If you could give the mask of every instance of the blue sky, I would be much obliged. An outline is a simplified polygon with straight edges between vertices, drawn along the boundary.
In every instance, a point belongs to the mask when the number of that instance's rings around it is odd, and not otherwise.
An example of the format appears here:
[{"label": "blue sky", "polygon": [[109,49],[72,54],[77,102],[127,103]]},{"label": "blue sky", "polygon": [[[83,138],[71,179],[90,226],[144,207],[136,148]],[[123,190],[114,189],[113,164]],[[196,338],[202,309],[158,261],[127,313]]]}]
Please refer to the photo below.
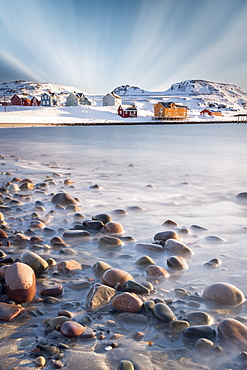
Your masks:
[{"label": "blue sky", "polygon": [[89,93],[103,94],[123,84],[138,86],[146,90],[159,91],[168,89],[171,84],[188,79],[203,79],[211,81],[236,84],[247,92],[247,0],[24,0],[0,0],[0,83],[15,80],[24,79],[42,82],[53,82],[77,87]]}]

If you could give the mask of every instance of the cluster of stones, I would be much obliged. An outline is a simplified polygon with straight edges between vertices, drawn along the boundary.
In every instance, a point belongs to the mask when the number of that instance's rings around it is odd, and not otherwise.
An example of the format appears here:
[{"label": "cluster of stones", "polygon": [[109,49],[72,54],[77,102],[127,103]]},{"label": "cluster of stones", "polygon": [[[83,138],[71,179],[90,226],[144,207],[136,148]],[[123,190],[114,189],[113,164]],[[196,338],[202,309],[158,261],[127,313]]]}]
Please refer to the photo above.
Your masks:
[{"label": "cluster of stones", "polygon": [[[36,201],[35,212],[30,216],[28,229],[23,232],[12,232],[5,218],[14,206],[16,213],[23,207],[21,192],[25,191],[25,200],[32,191],[44,193],[54,182],[52,177],[41,183],[35,184],[29,179],[14,178],[9,182],[5,183],[0,189],[0,244],[7,249],[12,245],[18,245],[27,250],[16,259],[7,256],[4,251],[0,251],[0,277],[4,281],[6,296],[5,301],[0,303],[0,320],[9,322],[25,312],[25,304],[32,301],[50,301],[63,295],[63,284],[58,284],[37,290],[37,277],[55,270],[63,275],[72,276],[82,270],[82,266],[74,259],[68,259],[57,262],[52,258],[43,258],[36,252],[52,249],[62,251],[61,254],[69,255],[74,253],[68,245],[93,237],[97,241],[99,250],[112,251],[124,245],[124,230],[121,224],[113,221],[109,214],[97,214],[87,221],[80,212],[79,201],[65,192],[53,194],[50,200],[55,209],[42,218],[37,212],[45,212],[42,202]],[[172,340],[182,337],[185,344],[194,346],[197,350],[205,352],[219,350],[219,346],[215,344],[217,339],[242,351],[247,350],[247,327],[239,320],[230,317],[213,324],[213,318],[205,312],[199,310],[182,315],[177,313],[172,301],[155,297],[155,283],[169,278],[174,272],[188,269],[187,261],[193,254],[192,249],[182,241],[181,235],[190,233],[189,229],[181,228],[180,233],[173,230],[162,231],[155,234],[151,243],[136,243],[135,247],[142,250],[169,254],[166,260],[166,268],[157,265],[149,255],[142,256],[135,261],[136,266],[145,268],[146,280],[139,282],[127,271],[113,268],[106,262],[98,261],[91,267],[95,277],[91,281],[83,282],[85,289],[89,289],[86,301],[86,310],[90,314],[106,307],[112,312],[122,318],[121,313],[128,313],[127,320],[137,320],[147,324],[152,320],[156,323],[165,323],[165,335]],[[243,304],[245,300],[243,292],[235,286],[222,282],[217,282],[206,287],[202,295],[190,293],[182,289],[176,290],[176,297],[186,300],[191,308],[200,309],[200,303],[211,304],[218,308],[233,307]],[[58,316],[45,320],[46,334],[55,331],[60,332],[64,339],[94,339],[98,337],[90,329],[86,321],[77,322],[70,311],[60,310]],[[36,358],[36,366],[45,366],[48,356],[53,357],[53,368],[59,368],[63,366],[59,356],[60,350],[67,348],[61,344],[61,348],[50,346],[46,342],[37,344],[32,353]],[[61,210],[74,212],[76,221],[71,229],[62,231],[62,236],[57,236],[55,230],[48,227],[54,216],[54,212]],[[123,360],[118,364],[118,369],[131,369],[135,366],[129,361]],[[204,264],[209,267],[218,267],[221,261],[215,258]],[[49,244],[44,244],[44,239],[35,234],[41,231],[49,240]],[[164,226],[177,227],[175,222],[167,220]],[[82,289],[82,283],[78,282],[73,289]],[[72,182],[66,180],[63,185],[71,186]],[[246,199],[242,193],[236,199]],[[115,210],[120,214],[123,210]],[[138,338],[144,337],[140,334]]]}]

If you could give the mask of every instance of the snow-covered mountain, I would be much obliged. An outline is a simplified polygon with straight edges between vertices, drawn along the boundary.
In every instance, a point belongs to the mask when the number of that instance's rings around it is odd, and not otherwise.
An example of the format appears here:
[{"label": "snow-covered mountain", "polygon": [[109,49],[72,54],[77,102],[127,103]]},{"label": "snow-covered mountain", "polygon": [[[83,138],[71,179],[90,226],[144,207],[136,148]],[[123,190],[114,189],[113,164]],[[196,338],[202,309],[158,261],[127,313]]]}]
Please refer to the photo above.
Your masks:
[{"label": "snow-covered mountain", "polygon": [[14,94],[18,94],[32,96],[40,97],[42,93],[47,92],[56,93],[59,95],[66,95],[72,92],[85,92],[81,90],[72,86],[66,86],[53,83],[39,83],[30,81],[18,80],[19,81],[5,82],[0,85],[0,97],[3,97],[5,95],[6,99],[11,98]]},{"label": "snow-covered mountain", "polygon": [[114,89],[113,92],[119,95],[128,103],[132,99],[139,101],[149,100],[152,104],[158,100],[167,101],[172,101],[185,104],[191,111],[196,110],[201,110],[206,107],[211,108],[220,109],[224,111],[243,111],[247,110],[247,93],[243,92],[240,88],[235,85],[221,83],[217,83],[203,80],[186,80],[172,85],[168,90],[161,92],[152,92],[141,89],[141,88],[128,85],[123,85]]}]

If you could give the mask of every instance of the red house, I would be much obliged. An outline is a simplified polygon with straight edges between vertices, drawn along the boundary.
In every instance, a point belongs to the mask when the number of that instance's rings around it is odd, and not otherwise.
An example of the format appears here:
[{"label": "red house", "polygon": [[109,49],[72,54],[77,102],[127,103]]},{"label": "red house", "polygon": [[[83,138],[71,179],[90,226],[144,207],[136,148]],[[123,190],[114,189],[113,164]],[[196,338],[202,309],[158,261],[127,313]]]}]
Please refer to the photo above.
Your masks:
[{"label": "red house", "polygon": [[137,110],[135,106],[136,105],[128,106],[124,105],[120,105],[118,109],[118,115],[124,118],[137,118]]},{"label": "red house", "polygon": [[201,115],[217,116],[222,116],[222,112],[220,111],[215,111],[207,109],[205,109],[201,111],[200,114]]},{"label": "red house", "polygon": [[29,106],[31,105],[31,101],[27,96],[23,95],[17,95],[15,94],[11,99],[11,105]]},{"label": "red house", "polygon": [[31,106],[40,106],[41,102],[40,100],[39,100],[35,97],[34,96],[31,100]]}]

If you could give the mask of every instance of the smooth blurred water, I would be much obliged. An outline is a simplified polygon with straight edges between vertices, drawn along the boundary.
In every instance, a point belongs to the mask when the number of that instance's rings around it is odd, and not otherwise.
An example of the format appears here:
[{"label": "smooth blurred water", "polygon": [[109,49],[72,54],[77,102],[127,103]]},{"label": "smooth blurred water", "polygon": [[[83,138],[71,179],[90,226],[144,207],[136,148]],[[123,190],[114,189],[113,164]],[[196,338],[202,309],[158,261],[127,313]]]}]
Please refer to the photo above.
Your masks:
[{"label": "smooth blurred water", "polygon": [[[62,179],[56,178],[57,184],[55,188],[50,187],[48,193],[43,196],[39,194],[34,195],[33,200],[43,200],[47,212],[53,207],[50,201],[52,192],[64,190],[81,200],[82,212],[88,219],[97,213],[110,213],[114,220],[122,224],[126,235],[130,235],[140,243],[151,242],[156,232],[165,230],[163,222],[169,219],[176,221],[180,227],[186,227],[191,231],[189,235],[182,235],[183,241],[194,251],[194,255],[187,260],[188,270],[178,273],[171,272],[171,278],[155,286],[159,297],[174,297],[173,289],[179,287],[196,290],[201,294],[206,286],[217,281],[227,282],[236,285],[247,295],[246,282],[247,274],[246,265],[247,205],[236,202],[235,198],[238,193],[247,191],[247,125],[242,124],[198,125],[182,125],[142,126],[58,127],[0,129],[0,154],[6,157],[7,164],[0,167],[1,171],[10,171],[21,178],[29,177],[38,183],[57,171]],[[145,269],[139,269],[135,264],[136,258],[148,254],[160,266],[167,268],[166,259],[168,255],[136,248],[134,243],[125,242],[121,249],[112,253],[99,250],[96,241],[92,240],[75,247],[76,253],[75,259],[82,263],[91,265],[100,260],[104,260],[117,268],[123,268],[134,275],[137,281],[145,280]],[[73,215],[57,214],[49,226],[55,229],[60,227],[69,228],[74,223]],[[219,258],[222,263],[218,268],[209,270],[202,264],[213,258]],[[63,185],[64,178],[70,178],[73,182],[73,187],[66,189]],[[209,230],[202,232],[197,232],[190,226],[194,224],[203,226]],[[122,217],[112,212],[120,207],[128,213]],[[217,243],[207,239],[208,236],[217,236],[223,240]],[[58,259],[66,258],[51,250],[50,256]],[[247,316],[247,309],[244,305],[239,313]],[[95,191],[89,187],[97,183],[101,188]],[[132,206],[143,207],[142,211],[133,211]],[[87,269],[83,274],[90,277]],[[208,310],[202,304],[200,309]],[[236,311],[228,313],[233,317]],[[24,230],[28,225],[22,224]],[[176,308],[189,309],[183,306]]]}]

